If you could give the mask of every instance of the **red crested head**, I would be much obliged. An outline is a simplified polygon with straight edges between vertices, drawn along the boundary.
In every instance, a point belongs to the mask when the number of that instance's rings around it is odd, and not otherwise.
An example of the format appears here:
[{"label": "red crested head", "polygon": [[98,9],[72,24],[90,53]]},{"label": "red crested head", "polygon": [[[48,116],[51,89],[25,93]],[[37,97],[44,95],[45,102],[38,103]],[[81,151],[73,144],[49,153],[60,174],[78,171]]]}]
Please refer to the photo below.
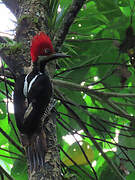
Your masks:
[{"label": "red crested head", "polygon": [[30,49],[32,61],[35,62],[37,61],[39,55],[40,56],[46,56],[52,54],[54,51],[52,43],[49,37],[50,36],[47,36],[44,32],[40,32],[40,33],[34,36],[32,40],[31,49]]}]

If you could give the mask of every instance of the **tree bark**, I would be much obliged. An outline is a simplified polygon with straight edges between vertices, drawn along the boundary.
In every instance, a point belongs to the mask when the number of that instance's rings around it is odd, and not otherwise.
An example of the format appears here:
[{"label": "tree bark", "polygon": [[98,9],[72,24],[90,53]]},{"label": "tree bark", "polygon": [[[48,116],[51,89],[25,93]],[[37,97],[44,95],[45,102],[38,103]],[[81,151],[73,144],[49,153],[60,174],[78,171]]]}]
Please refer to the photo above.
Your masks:
[{"label": "tree bark", "polygon": [[[16,1],[18,8],[16,12],[14,8],[16,8],[13,2],[13,4],[8,1],[2,1],[10,8],[17,18],[17,24],[15,40],[18,45],[19,42],[19,48],[13,50],[15,51],[14,54],[10,48],[10,47],[3,48],[0,53],[2,57],[8,65],[10,69],[14,75],[14,77],[21,76],[19,75],[24,73],[28,74],[31,70],[30,64],[31,66],[30,49],[30,44],[32,37],[40,31],[44,31],[46,33],[51,37],[52,37],[52,32],[48,25],[47,18],[48,17],[47,10],[49,5],[49,1],[29,0],[22,1],[24,0],[20,1]],[[53,112],[47,121],[45,122],[44,126],[44,130],[46,135],[47,143],[48,150],[45,156],[45,163],[44,167],[30,173],[29,169],[28,168],[29,178],[31,180],[38,180],[42,179],[51,180],[60,180],[61,178],[61,174],[60,161],[58,149],[57,145],[56,130],[55,114]],[[27,68],[25,67],[30,67],[30,68],[25,69]]]},{"label": "tree bark", "polygon": [[[30,42],[33,36],[39,32],[39,31],[43,31],[47,33],[51,37],[52,32],[48,25],[47,18],[48,17],[47,10],[49,5],[47,0],[42,4],[42,1],[34,0],[28,1],[30,0],[25,0],[27,1],[22,1],[19,5],[19,10],[17,15],[18,19],[18,25],[16,33],[16,41],[18,42],[22,42],[23,46],[22,52],[21,53],[19,57],[21,57],[23,53],[23,58],[22,58],[25,62],[25,66],[30,65]],[[45,156],[45,163],[44,167],[32,172],[28,171],[29,173],[29,179],[32,180],[38,180],[42,179],[51,180],[55,179],[56,180],[60,180],[61,178],[60,172],[61,172],[59,156],[58,148],[57,148],[56,127],[55,116],[53,113],[49,118],[47,122],[45,122],[44,126],[44,130],[47,137],[47,144],[48,150]]]},{"label": "tree bark", "polygon": [[[20,75],[29,73],[30,70],[31,72],[30,44],[32,37],[39,32],[43,31],[50,36],[50,38],[54,37],[53,30],[49,28],[48,22],[49,12],[49,6],[50,0],[44,0],[41,1],[37,0],[3,0],[3,2],[13,13],[17,19],[17,23],[15,41],[17,43],[16,47],[11,48],[7,46],[0,50],[0,54],[9,67],[11,71],[15,78]],[[47,137],[47,141],[48,151],[45,156],[45,164],[43,168],[37,170],[31,173],[28,169],[29,175],[29,180],[39,180],[43,179],[50,180],[61,180],[61,171],[59,154],[57,145],[56,130],[55,113],[52,113],[49,118],[44,125],[44,130]],[[62,27],[59,28],[60,30],[55,38],[55,51],[59,50],[63,43],[68,32],[70,27],[83,4],[85,0],[74,0],[63,22]],[[55,66],[50,65],[52,66],[48,66],[50,74],[53,74]],[[1,42],[4,43],[6,42]]]},{"label": "tree bark", "polygon": [[47,137],[47,142],[48,150],[45,156],[45,163],[44,168],[42,168],[29,174],[29,180],[43,180],[41,179],[50,180],[61,180],[61,169],[60,162],[59,153],[57,145],[56,128],[55,113],[52,113],[50,117],[49,116],[49,120],[45,122],[44,127],[45,132]]}]

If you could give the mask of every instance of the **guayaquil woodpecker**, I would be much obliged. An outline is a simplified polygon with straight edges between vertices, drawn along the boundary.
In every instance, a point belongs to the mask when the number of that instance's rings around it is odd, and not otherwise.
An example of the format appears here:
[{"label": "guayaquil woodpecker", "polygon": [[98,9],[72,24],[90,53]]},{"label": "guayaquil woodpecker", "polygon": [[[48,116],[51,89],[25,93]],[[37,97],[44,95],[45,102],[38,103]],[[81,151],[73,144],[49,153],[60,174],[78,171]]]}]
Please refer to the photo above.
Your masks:
[{"label": "guayaquil woodpecker", "polygon": [[[69,56],[59,53],[55,54],[50,38],[43,32],[41,32],[33,37],[30,50],[31,54],[31,58],[33,63],[33,69],[29,74],[25,75],[20,75],[16,80],[14,94],[14,107],[16,123],[20,133],[21,144],[25,147],[26,151],[27,158],[29,163],[29,167],[30,171],[32,171],[44,165],[45,154],[47,150],[46,136],[43,130],[43,121],[48,118],[50,112],[54,106],[54,103],[52,85],[51,81],[45,69],[46,63],[54,59],[67,57]],[[40,56],[48,57],[47,61],[43,61],[39,62]]]}]

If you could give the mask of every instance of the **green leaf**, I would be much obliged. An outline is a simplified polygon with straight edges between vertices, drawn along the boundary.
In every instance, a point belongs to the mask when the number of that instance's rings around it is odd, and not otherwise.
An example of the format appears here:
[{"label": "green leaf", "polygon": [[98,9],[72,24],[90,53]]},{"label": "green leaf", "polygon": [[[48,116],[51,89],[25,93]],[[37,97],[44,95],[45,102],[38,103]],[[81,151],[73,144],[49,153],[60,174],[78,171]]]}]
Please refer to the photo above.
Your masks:
[{"label": "green leaf", "polygon": [[0,120],[3,120],[6,116],[7,109],[6,108],[6,104],[0,97]]},{"label": "green leaf", "polygon": [[[76,142],[70,146],[66,153],[67,153],[70,158],[79,165],[84,165],[88,164],[88,163],[82,151],[77,142]],[[81,146],[85,153],[85,154],[90,162],[92,162],[94,159],[94,153],[88,142],[84,141],[79,141],[80,146]],[[72,166],[74,165],[72,161],[70,159],[69,160],[67,156],[64,156],[62,160],[64,164],[66,164],[68,166]]]},{"label": "green leaf", "polygon": [[130,174],[126,177],[126,180],[131,180],[135,179],[135,172],[134,172]]},{"label": "green leaf", "polygon": [[25,162],[23,158],[22,160],[16,160],[13,165],[13,167],[11,171],[11,175],[17,180],[23,179],[21,180],[27,180],[28,178],[27,169],[26,160]]},{"label": "green leaf", "polygon": [[[0,121],[0,128],[2,128],[8,135],[10,131],[10,127],[8,123],[8,119],[6,117],[4,120]],[[0,140],[0,145],[3,145],[8,144],[8,141],[6,137],[1,134],[3,133],[0,133],[0,137],[1,141]]]}]

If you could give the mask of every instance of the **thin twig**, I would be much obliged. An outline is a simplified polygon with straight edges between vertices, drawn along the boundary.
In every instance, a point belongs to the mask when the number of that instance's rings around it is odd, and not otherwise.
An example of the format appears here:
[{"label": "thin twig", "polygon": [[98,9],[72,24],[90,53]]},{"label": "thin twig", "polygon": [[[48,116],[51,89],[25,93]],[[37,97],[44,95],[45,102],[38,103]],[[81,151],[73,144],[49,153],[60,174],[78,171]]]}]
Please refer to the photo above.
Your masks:
[{"label": "thin twig", "polygon": [[76,17],[78,13],[82,7],[84,3],[87,0],[73,0],[73,2],[70,7],[65,16],[62,24],[57,33],[57,39],[55,39],[55,48],[56,52],[59,50],[65,39],[67,34],[68,34],[69,29]]},{"label": "thin twig", "polygon": [[57,121],[58,123],[59,121],[59,124],[63,126],[68,132],[70,132],[79,146],[86,160],[93,172],[95,176],[96,180],[98,180],[98,178],[96,172],[92,166],[91,163],[88,158],[84,150],[79,143],[74,135],[76,133],[73,133],[73,129],[74,130],[69,124],[64,121],[64,119],[61,118],[61,117],[58,113],[57,111],[57,115],[58,115],[60,119],[62,119],[62,122],[63,120],[70,128],[71,130],[72,128],[72,131],[66,128],[63,124],[63,123],[60,122],[58,118]]},{"label": "thin twig", "polygon": [[71,162],[79,169],[87,176],[91,179],[94,180],[95,180],[93,177],[84,170],[73,160],[72,159],[61,147],[62,146],[59,146],[60,150],[68,157],[68,160],[69,158]]},{"label": "thin twig", "polygon": [[3,148],[0,148],[0,150],[7,152],[11,154],[13,154],[20,157],[21,158],[23,158],[23,156],[14,152],[8,150]]},{"label": "thin twig", "polygon": [[12,159],[21,160],[21,161],[23,160],[17,157],[8,156],[0,154],[1,157]]},{"label": "thin twig", "polygon": [[[114,62],[110,63],[112,62],[108,63],[90,63],[92,62],[82,65],[67,69],[61,72],[54,75],[54,77],[56,77],[67,72],[74,71],[72,70],[77,70],[85,68],[89,66],[90,67],[97,66],[101,66],[108,65],[106,66],[110,65],[119,66],[123,66],[123,64],[121,63],[112,63]],[[131,65],[124,65],[127,67],[131,67]],[[98,58],[97,57],[97,56],[93,58],[92,59]],[[91,62],[91,59],[90,60]]]},{"label": "thin twig", "polygon": [[15,180],[2,168],[0,164],[0,170],[8,179],[9,180]]},{"label": "thin twig", "polygon": [[[75,134],[79,134],[78,135],[83,137],[84,139],[84,137],[87,138],[85,137],[89,138],[89,136],[85,135],[83,135],[74,130],[63,118],[59,116],[60,118],[61,120],[62,118],[62,122],[59,121],[59,119],[57,119],[58,123],[65,129],[66,129],[68,133],[69,131],[72,135],[72,131],[74,131]],[[93,139],[103,142],[107,142],[105,143],[111,144],[120,148],[122,148],[126,150],[135,150],[135,146],[134,148],[126,146],[120,145],[121,144],[111,142],[103,139],[92,137]],[[81,120],[82,124],[86,124],[87,126],[91,126],[92,128],[92,126]],[[64,122],[69,128],[66,127],[63,123]],[[69,118],[71,118],[75,120],[75,118],[71,117]],[[105,129],[104,133],[106,131],[107,132]],[[95,126],[94,129],[96,129]],[[58,116],[58,113],[57,114]]]},{"label": "thin twig", "polygon": [[78,84],[66,81],[55,79],[53,80],[52,80],[54,85],[61,87],[66,88],[77,91],[83,91],[83,92],[88,94],[91,95],[95,95],[100,97],[104,97],[108,98],[113,97],[126,97],[133,98],[135,97],[135,93],[130,94],[126,93],[120,94],[122,93],[110,92],[104,92],[91,89],[87,86],[82,86]]},{"label": "thin twig", "polygon": [[0,131],[3,135],[4,136],[8,139],[9,142],[11,142],[11,144],[15,146],[22,154],[25,154],[24,149],[22,148],[17,144],[16,143],[12,138],[8,135],[7,134],[1,127],[0,130]]},{"label": "thin twig", "polygon": [[[108,157],[103,151],[102,149],[96,141],[88,130],[87,128],[82,122],[80,118],[76,113],[76,112],[73,111],[71,107],[64,102],[62,102],[62,103],[73,116],[74,118],[80,126],[84,131],[85,133],[90,139],[93,143],[97,149],[102,155],[107,162],[110,167],[114,170],[114,173],[115,171],[117,175],[120,179],[125,180],[125,179],[119,171],[118,169],[115,165]],[[57,91],[58,96],[59,96],[63,99],[62,95],[58,92],[60,91]]]}]

